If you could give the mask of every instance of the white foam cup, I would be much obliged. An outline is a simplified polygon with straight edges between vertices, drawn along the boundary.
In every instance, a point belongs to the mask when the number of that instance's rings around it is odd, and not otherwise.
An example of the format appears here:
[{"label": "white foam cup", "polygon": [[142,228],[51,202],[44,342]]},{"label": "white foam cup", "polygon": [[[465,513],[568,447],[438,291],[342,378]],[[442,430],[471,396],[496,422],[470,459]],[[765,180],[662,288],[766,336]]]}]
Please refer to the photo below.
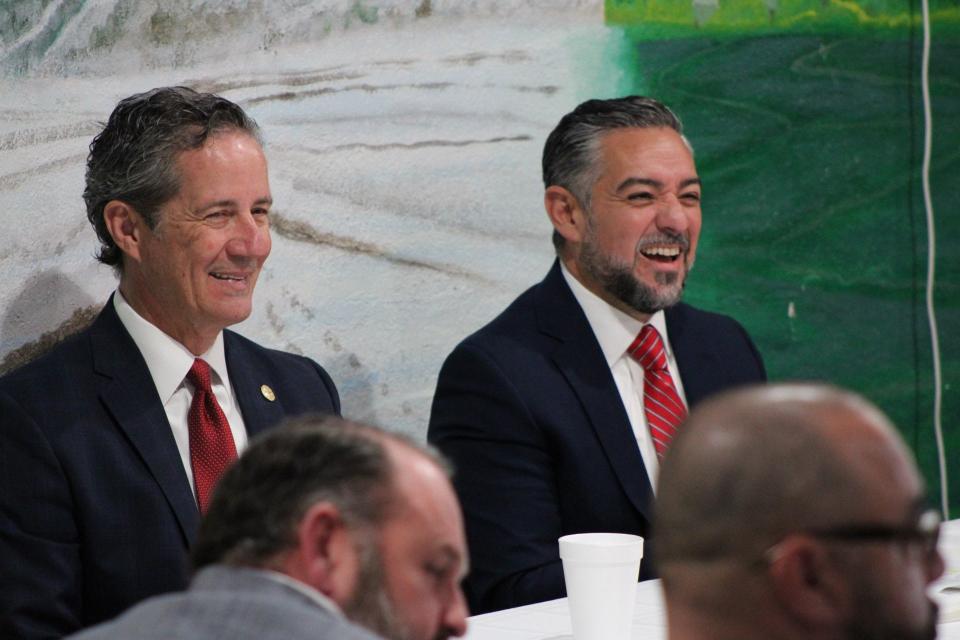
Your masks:
[{"label": "white foam cup", "polygon": [[562,561],[574,640],[629,640],[640,564],[643,553],[643,538],[634,535],[613,533],[584,533],[559,537],[559,550]]}]

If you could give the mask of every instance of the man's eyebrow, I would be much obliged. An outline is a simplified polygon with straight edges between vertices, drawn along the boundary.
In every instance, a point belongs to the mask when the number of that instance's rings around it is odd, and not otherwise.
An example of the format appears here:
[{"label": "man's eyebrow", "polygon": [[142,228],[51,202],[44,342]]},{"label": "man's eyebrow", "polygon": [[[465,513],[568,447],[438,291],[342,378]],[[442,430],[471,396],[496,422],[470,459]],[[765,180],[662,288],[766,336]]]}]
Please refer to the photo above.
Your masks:
[{"label": "man's eyebrow", "polygon": [[440,551],[445,557],[447,561],[456,564],[460,566],[460,573],[465,576],[468,572],[469,566],[469,560],[458,550],[454,547],[448,544],[443,544]]},{"label": "man's eyebrow", "polygon": [[[223,199],[208,203],[200,207],[198,211],[204,211],[213,208],[235,208],[238,206],[236,200],[227,199]],[[253,205],[272,205],[273,201],[271,196],[264,196],[254,201]]]},{"label": "man's eyebrow", "polygon": [[634,177],[629,177],[623,181],[616,187],[615,192],[619,192],[627,188],[638,185],[644,185],[653,187],[659,189],[663,187],[663,183],[657,180],[648,178]]},{"label": "man's eyebrow", "polygon": [[[649,178],[635,177],[631,177],[626,179],[617,186],[615,190],[618,193],[627,188],[638,185],[644,185],[652,187],[656,189],[662,189],[664,185],[661,181]],[[682,189],[694,185],[702,185],[700,177],[691,177],[681,181],[678,188]]]}]

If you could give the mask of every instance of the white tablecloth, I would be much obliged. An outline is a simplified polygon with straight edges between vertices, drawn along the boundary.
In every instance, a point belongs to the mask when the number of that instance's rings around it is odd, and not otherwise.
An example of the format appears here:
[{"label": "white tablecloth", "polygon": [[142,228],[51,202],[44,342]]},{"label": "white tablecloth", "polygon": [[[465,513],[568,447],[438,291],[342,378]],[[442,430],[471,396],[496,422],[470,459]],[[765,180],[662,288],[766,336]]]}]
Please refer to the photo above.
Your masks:
[{"label": "white tablecloth", "polygon": [[[466,640],[568,640],[572,638],[567,601],[563,598],[526,606],[470,617]],[[940,547],[945,559],[947,568],[945,575],[931,587],[931,593],[941,606],[939,639],[960,640],[960,520],[954,520],[944,524]],[[642,582],[637,585],[632,638],[636,640],[664,640],[666,636],[663,601],[659,580]],[[958,587],[956,591],[942,591],[949,586]]]}]

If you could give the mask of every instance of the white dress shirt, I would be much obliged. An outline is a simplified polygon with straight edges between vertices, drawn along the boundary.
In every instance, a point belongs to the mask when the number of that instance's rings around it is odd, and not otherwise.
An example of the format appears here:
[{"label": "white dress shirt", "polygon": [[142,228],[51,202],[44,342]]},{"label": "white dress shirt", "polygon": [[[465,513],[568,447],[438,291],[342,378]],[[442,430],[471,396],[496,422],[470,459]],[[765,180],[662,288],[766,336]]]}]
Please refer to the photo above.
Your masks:
[{"label": "white dress shirt", "polygon": [[195,356],[185,347],[138,314],[125,299],[118,288],[113,297],[115,309],[121,322],[133,339],[146,363],[167,416],[191,489],[195,491],[193,474],[190,462],[188,416],[194,393],[193,385],[185,379],[196,357],[205,360],[211,368],[211,388],[229,423],[238,455],[245,448],[247,441],[246,429],[236,401],[236,395],[230,383],[226,364],[222,330],[218,335],[214,343],[207,352],[199,356]]},{"label": "white dress shirt", "polygon": [[[561,262],[562,274],[583,311],[597,339],[615,382],[637,442],[652,488],[656,492],[659,463],[647,423],[643,402],[644,370],[626,351],[645,324],[612,306],[582,285]],[[647,321],[657,329],[664,343],[669,370],[675,386],[684,405],[688,407],[674,354],[667,335],[664,311],[657,311]]]}]

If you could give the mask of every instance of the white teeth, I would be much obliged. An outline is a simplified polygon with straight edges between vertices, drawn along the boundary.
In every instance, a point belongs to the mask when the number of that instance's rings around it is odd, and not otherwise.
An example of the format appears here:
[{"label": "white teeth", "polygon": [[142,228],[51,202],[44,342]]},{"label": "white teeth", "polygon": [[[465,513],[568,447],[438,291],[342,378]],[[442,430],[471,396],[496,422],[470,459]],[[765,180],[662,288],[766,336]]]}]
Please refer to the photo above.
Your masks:
[{"label": "white teeth", "polygon": [[646,255],[653,255],[665,257],[677,257],[680,253],[679,248],[675,247],[650,247],[641,251]]},{"label": "white teeth", "polygon": [[227,275],[214,272],[210,274],[215,278],[221,280],[238,281],[243,281],[243,277]]}]

